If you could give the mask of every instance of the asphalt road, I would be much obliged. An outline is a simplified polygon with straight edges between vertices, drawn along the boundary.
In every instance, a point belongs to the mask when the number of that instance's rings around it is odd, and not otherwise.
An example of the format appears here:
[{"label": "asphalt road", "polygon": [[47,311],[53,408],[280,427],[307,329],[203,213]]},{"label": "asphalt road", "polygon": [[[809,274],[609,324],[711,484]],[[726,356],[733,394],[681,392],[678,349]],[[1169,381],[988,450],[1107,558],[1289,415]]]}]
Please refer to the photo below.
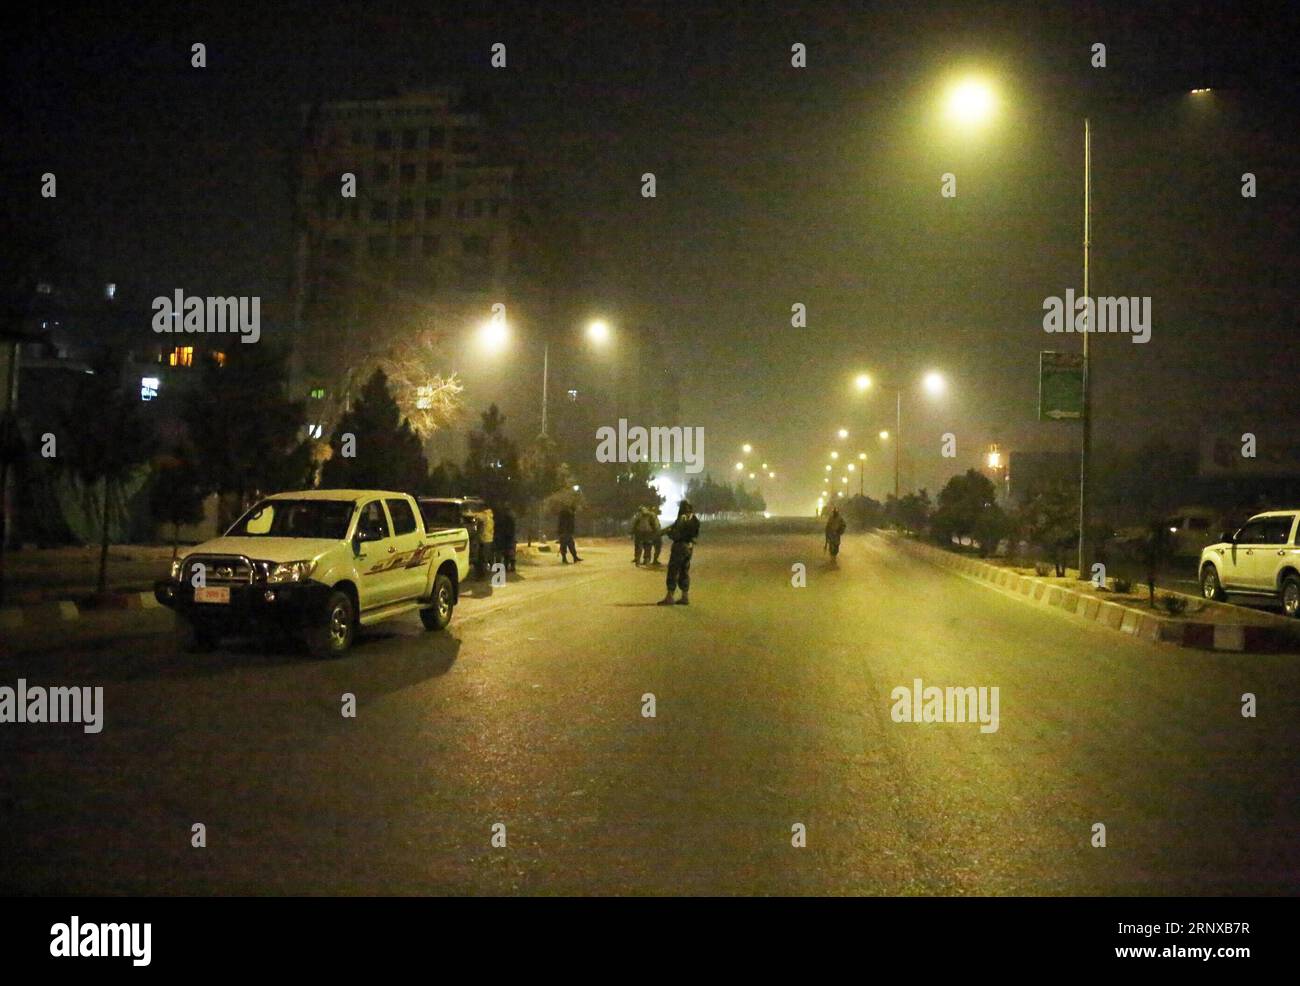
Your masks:
[{"label": "asphalt road", "polygon": [[[149,634],[2,659],[0,684],[103,684],[107,723],[97,736],[73,726],[0,724],[0,886],[19,893],[312,894],[1293,894],[1300,890],[1300,766],[1300,657],[1200,653],[1138,641],[904,556],[879,536],[847,536],[837,569],[827,567],[817,535],[712,535],[707,527],[696,554],[691,607],[657,607],[663,572],[634,569],[624,549],[589,550],[585,565],[523,570],[524,580],[463,603],[449,633],[425,634],[413,616],[370,631],[346,659],[317,663],[289,645],[269,653],[247,641],[204,656],[176,655],[167,637]],[[983,733],[976,723],[895,723],[890,692],[918,677],[927,685],[999,687],[999,729]],[[1258,718],[1241,717],[1242,693],[1257,695]],[[206,825],[207,848],[190,847],[192,823]],[[792,564],[807,564],[807,587],[791,587]],[[342,694],[356,694],[357,718],[340,715]],[[1106,848],[1091,846],[1094,823],[1106,825]],[[806,826],[806,848],[791,846],[794,824]],[[506,847],[492,846],[493,824],[505,825]],[[654,694],[656,716],[642,716],[644,695]]]}]

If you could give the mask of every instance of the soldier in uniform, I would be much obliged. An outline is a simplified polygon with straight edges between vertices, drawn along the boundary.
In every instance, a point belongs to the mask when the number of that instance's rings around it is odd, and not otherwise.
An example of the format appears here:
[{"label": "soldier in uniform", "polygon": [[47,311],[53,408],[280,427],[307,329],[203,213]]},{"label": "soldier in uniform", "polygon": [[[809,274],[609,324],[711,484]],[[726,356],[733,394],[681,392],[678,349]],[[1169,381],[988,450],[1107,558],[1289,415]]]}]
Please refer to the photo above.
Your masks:
[{"label": "soldier in uniform", "polygon": [[[699,534],[700,524],[689,501],[683,499],[679,505],[679,512],[675,521],[661,532],[672,541],[667,576],[667,594],[658,605],[689,604],[690,566],[694,544]],[[681,597],[675,601],[672,595],[679,585],[681,589]]]}]

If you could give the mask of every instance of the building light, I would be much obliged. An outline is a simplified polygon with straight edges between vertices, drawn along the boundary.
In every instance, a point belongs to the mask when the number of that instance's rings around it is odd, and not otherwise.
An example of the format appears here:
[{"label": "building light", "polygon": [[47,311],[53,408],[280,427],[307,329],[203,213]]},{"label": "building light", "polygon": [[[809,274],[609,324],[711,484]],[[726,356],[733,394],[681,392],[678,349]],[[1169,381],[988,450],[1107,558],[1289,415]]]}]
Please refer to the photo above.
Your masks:
[{"label": "building light", "polygon": [[222,351],[214,351],[211,355],[212,360],[220,367],[224,367],[226,360],[226,353]]},{"label": "building light", "polygon": [[141,379],[140,400],[147,401],[157,398],[160,386],[160,379],[155,377],[143,377]]},{"label": "building light", "polygon": [[113,300],[116,292],[116,283],[105,283],[105,296],[107,300]]},{"label": "building light", "polygon": [[310,394],[310,398],[319,400],[325,398],[326,392],[325,388],[321,387],[311,389]]},{"label": "building light", "polygon": [[175,367],[189,367],[193,365],[194,352],[193,347],[188,346],[174,348],[169,357],[169,365]]}]

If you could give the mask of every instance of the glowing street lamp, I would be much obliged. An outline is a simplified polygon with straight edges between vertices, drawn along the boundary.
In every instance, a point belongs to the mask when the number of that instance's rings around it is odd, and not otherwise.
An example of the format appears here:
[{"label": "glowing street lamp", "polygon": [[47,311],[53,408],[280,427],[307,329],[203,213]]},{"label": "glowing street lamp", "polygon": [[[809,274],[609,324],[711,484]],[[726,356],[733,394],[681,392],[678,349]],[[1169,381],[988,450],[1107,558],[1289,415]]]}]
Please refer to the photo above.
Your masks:
[{"label": "glowing street lamp", "polygon": [[858,375],[855,379],[855,386],[859,392],[864,392],[870,388],[872,384],[871,377],[867,374],[863,373]]},{"label": "glowing street lamp", "polygon": [[751,444],[745,443],[742,447],[742,452],[746,455],[752,453],[753,449]]},{"label": "glowing street lamp", "polygon": [[923,379],[923,387],[930,396],[938,396],[944,393],[946,389],[946,382],[940,373],[932,371],[926,374]]},{"label": "glowing street lamp", "polygon": [[591,342],[602,345],[608,342],[610,337],[610,329],[608,323],[601,319],[597,319],[590,322],[587,327],[587,337]]},{"label": "glowing street lamp", "polygon": [[840,428],[837,433],[839,439],[846,439],[848,436],[848,430],[844,428]]},{"label": "glowing street lamp", "polygon": [[735,465],[735,471],[741,471],[745,468],[743,462],[736,462]]},{"label": "glowing street lamp", "polygon": [[952,122],[962,127],[974,127],[980,125],[992,115],[996,106],[996,99],[992,88],[986,83],[977,79],[966,79],[956,85],[949,91],[946,101],[947,115]]},{"label": "glowing street lamp", "polygon": [[879,433],[880,440],[884,441],[888,441],[890,437],[890,434],[888,430],[881,430]]},{"label": "glowing street lamp", "polygon": [[834,450],[830,452],[830,458],[833,460],[837,460],[839,457],[839,452]]}]

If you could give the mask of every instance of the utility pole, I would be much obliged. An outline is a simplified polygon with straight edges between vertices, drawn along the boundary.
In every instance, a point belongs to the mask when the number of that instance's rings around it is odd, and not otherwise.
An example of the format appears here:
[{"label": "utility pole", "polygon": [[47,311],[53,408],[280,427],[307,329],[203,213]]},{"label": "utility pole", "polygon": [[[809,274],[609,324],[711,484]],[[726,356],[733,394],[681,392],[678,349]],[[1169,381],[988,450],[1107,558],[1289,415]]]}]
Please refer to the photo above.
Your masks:
[{"label": "utility pole", "polygon": [[895,500],[900,499],[900,460],[901,438],[901,389],[896,389],[896,421],[894,453],[894,470],[895,474],[894,491]]},{"label": "utility pole", "polygon": [[1083,248],[1083,293],[1085,300],[1085,331],[1083,337],[1082,399],[1081,404],[1082,426],[1080,470],[1078,557],[1078,579],[1088,579],[1090,555],[1088,541],[1090,512],[1089,479],[1092,416],[1091,411],[1091,399],[1092,375],[1089,340],[1093,330],[1092,317],[1094,309],[1089,288],[1090,233],[1091,151],[1090,120],[1085,117],[1084,140],[1084,221]]}]

